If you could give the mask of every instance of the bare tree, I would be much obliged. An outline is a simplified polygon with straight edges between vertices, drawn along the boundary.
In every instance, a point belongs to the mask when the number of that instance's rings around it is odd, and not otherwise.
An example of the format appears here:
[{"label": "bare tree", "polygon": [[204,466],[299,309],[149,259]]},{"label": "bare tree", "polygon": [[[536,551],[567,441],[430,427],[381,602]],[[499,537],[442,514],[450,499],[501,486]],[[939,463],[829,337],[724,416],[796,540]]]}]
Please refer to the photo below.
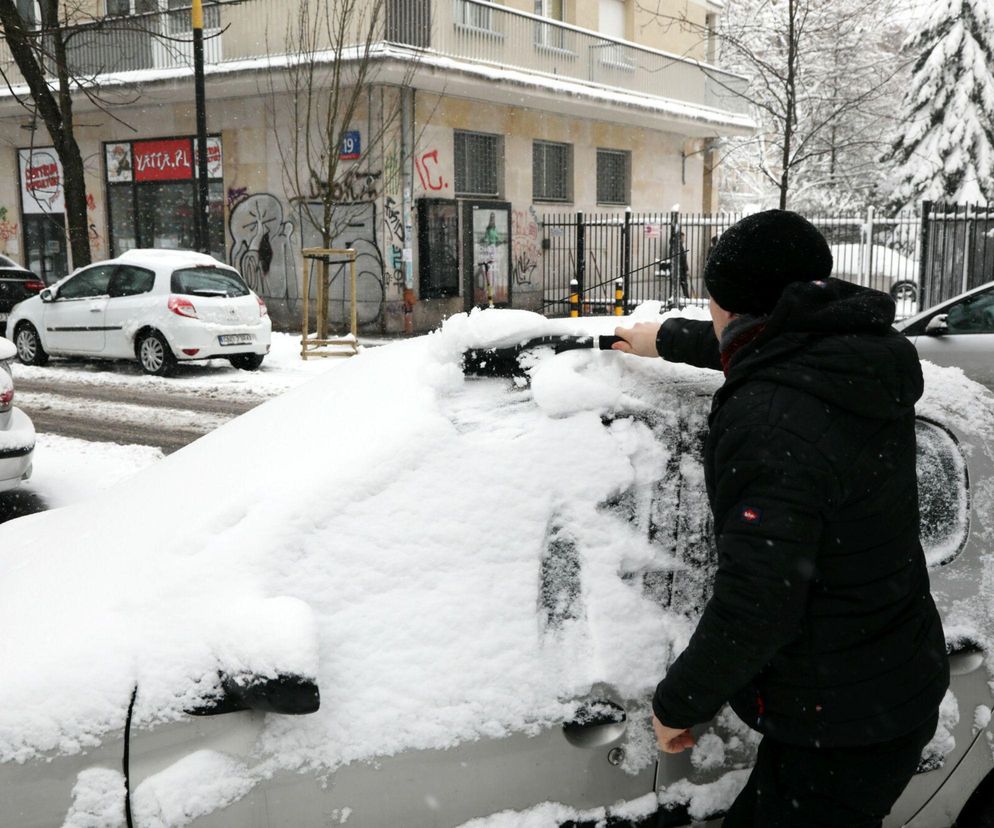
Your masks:
[{"label": "bare tree", "polygon": [[[754,137],[726,140],[721,147],[723,176],[738,182],[748,181],[758,193],[773,193],[782,210],[790,203],[806,207],[853,206],[873,199],[885,176],[877,161],[886,142],[908,63],[900,54],[903,26],[898,12],[908,0],[884,0],[874,3],[851,0],[730,0],[716,34],[720,66],[748,77],[746,96],[759,127]],[[639,0],[641,8],[654,13],[660,25],[676,25],[708,34],[685,16],[667,18],[654,0]]]}]

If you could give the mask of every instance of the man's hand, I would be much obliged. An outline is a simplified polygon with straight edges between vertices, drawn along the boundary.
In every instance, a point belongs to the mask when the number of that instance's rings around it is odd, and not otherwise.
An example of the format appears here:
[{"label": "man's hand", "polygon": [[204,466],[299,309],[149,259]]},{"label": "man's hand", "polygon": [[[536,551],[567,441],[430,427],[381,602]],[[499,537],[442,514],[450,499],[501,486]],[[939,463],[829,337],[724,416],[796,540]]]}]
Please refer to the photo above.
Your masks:
[{"label": "man's hand", "polygon": [[612,349],[645,357],[659,357],[656,347],[656,339],[661,323],[640,322],[629,328],[617,327],[614,334],[625,341],[612,344]]},{"label": "man's hand", "polygon": [[688,748],[693,747],[696,741],[689,729],[676,729],[665,726],[653,715],[652,721],[659,748],[663,752],[671,754],[679,753]]}]

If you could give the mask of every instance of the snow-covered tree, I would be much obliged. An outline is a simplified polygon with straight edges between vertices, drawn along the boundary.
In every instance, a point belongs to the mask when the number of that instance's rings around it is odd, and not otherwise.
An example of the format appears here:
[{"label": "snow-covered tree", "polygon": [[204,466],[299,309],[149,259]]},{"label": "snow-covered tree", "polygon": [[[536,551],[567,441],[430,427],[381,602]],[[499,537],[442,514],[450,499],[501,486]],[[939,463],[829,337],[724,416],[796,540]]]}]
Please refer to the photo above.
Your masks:
[{"label": "snow-covered tree", "polygon": [[904,206],[926,199],[965,202],[994,202],[994,6],[990,0],[934,0],[928,13],[923,17],[918,31],[908,38],[904,50],[915,58],[912,79],[904,102],[903,126],[889,156],[898,163],[893,203]]}]

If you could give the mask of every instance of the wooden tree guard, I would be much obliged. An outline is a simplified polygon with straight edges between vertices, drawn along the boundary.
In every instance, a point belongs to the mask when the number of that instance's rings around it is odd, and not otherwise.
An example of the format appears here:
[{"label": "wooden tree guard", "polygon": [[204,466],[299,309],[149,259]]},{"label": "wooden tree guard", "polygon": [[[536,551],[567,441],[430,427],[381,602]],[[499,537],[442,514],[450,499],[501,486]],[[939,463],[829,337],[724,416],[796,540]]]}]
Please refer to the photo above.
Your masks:
[{"label": "wooden tree guard", "polygon": [[[356,251],[352,249],[305,248],[302,252],[304,261],[303,276],[303,304],[301,357],[306,360],[309,356],[352,356],[358,353],[356,288]],[[350,282],[351,338],[328,338],[328,293],[330,281],[329,271],[332,264],[344,264],[347,260],[350,266]],[[321,274],[317,283],[316,312],[317,329],[314,338],[309,335],[311,266],[315,260],[321,262]],[[351,350],[327,350],[331,346],[347,346]],[[344,257],[345,261],[332,262],[332,257]]]}]

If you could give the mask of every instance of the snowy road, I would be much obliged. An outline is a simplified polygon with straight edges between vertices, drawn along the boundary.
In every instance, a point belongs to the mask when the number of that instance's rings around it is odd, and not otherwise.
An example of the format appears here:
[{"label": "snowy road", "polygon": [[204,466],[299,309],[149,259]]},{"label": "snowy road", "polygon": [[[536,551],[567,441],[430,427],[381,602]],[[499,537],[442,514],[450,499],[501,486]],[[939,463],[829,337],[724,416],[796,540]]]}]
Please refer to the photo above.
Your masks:
[{"label": "snowy road", "polygon": [[32,418],[37,431],[92,441],[154,446],[169,454],[262,402],[195,396],[188,393],[167,393],[147,388],[129,388],[125,396],[119,388],[60,382],[54,379],[19,380],[17,391],[18,405]]}]

